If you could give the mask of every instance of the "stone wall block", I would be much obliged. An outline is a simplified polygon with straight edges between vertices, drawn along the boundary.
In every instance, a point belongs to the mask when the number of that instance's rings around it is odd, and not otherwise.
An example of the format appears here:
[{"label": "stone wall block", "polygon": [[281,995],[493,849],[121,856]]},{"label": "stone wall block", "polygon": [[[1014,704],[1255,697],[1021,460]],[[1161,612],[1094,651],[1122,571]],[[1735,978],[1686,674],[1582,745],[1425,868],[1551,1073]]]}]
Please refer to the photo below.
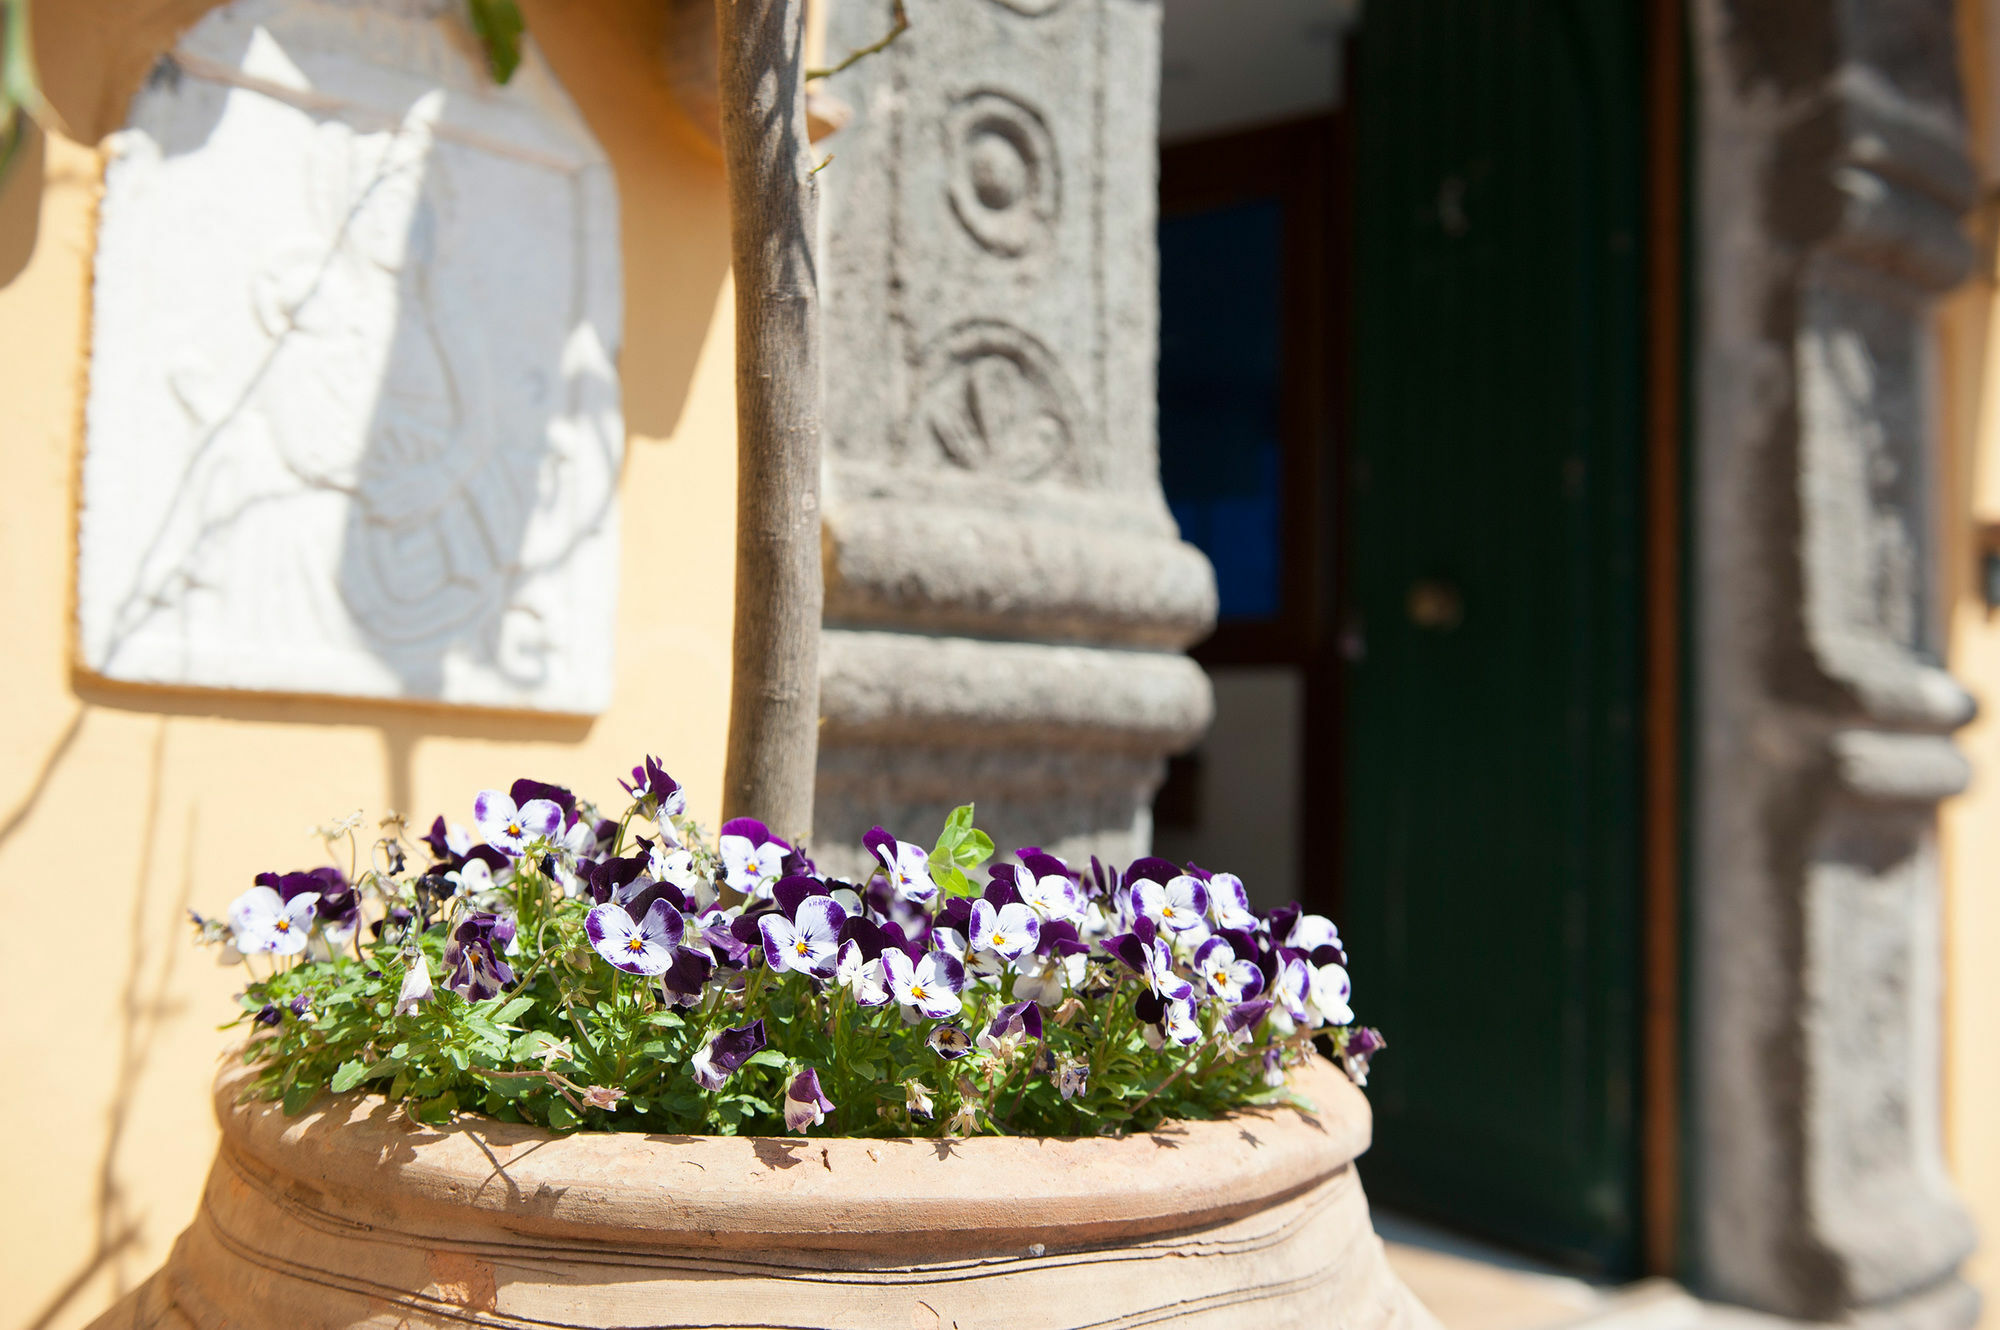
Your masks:
[{"label": "stone wall block", "polygon": [[[917,837],[953,804],[972,799],[1003,844],[1039,844],[1124,858],[1149,847],[1148,804],[1165,756],[1198,739],[1213,709],[1205,676],[1178,652],[1207,633],[1217,611],[1213,573],[1200,553],[1179,539],[1159,484],[1155,412],[1157,325],[1156,195],[1158,0],[910,0],[911,29],[891,49],[843,74],[837,91],[857,112],[825,146],[838,160],[823,174],[826,346],[826,639],[822,659],[822,755],[817,840],[826,855],[892,813]],[[843,0],[830,14],[828,49],[843,51],[875,40],[890,20],[887,0]]]},{"label": "stone wall block", "polygon": [[1701,0],[1693,12],[1699,111],[1699,349],[1695,460],[1696,698],[1692,899],[1694,1273],[1710,1293],[1795,1317],[1883,1326],[1964,1327],[1976,1320],[1978,1299],[1955,1273],[1975,1239],[1944,1170],[1939,1102],[1941,993],[1935,805],[1965,785],[1969,766],[1948,735],[1974,712],[1968,692],[1938,664],[1928,303],[1968,272],[1971,254],[1958,219],[1972,200],[1948,1]]}]

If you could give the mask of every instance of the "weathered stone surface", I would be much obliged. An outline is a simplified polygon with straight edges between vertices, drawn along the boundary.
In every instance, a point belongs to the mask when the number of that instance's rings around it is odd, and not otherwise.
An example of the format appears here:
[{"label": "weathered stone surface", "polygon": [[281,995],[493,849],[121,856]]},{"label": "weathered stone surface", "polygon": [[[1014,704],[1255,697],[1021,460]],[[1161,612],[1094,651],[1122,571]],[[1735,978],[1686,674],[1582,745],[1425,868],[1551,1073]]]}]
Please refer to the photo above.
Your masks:
[{"label": "weathered stone surface", "polygon": [[[824,174],[827,402],[826,611],[817,843],[838,847],[881,818],[898,818],[913,836],[968,798],[1005,822],[1002,840],[1126,858],[1149,845],[1148,805],[1167,755],[1198,738],[1212,711],[1206,677],[1176,654],[1213,624],[1216,588],[1205,558],[1179,540],[1159,486],[1154,414],[1157,320],[1155,135],[1159,14],[1156,0],[912,0],[906,36],[834,81],[857,115],[827,146],[838,160]],[[877,39],[890,21],[887,0],[846,0],[833,10],[827,48],[841,52]]]},{"label": "weathered stone surface", "polygon": [[1968,768],[1947,735],[1973,712],[1966,692],[1939,667],[1930,528],[1927,301],[1966,274],[1972,257],[1957,220],[1971,202],[1948,1],[1702,0],[1695,13],[1699,132],[1700,347],[1694,542],[1698,567],[1692,965],[1696,1266],[1708,1292],[1793,1316],[1942,1330],[1976,1320],[1977,1299],[1955,1274],[1974,1234],[1947,1181],[1939,1138],[1940,955],[1934,804],[1963,786]]},{"label": "weathered stone surface", "polygon": [[617,573],[616,483],[624,442],[617,369],[622,293],[616,193],[607,161],[532,44],[509,86],[492,84],[453,0],[235,0],[202,18],[154,73],[111,142],[97,251],[78,577],[81,664],[108,678],[141,683],[394,697],[592,713],[609,700]]},{"label": "weathered stone surface", "polygon": [[295,1120],[271,1104],[238,1105],[236,1075],[217,1083],[222,1142],[200,1211],[160,1273],[94,1325],[93,1330],[283,1326],[291,1330],[469,1326],[942,1327],[1042,1330],[1090,1326],[1268,1327],[1272,1330],[1436,1330],[1436,1324],[1390,1271],[1352,1164],[1370,1140],[1367,1102],[1331,1065],[1319,1060],[1297,1074],[1317,1111],[1261,1110],[1123,1139],[976,1138],[963,1140],[765,1139],[549,1132],[470,1117],[438,1130],[411,1123],[376,1097],[342,1096]]}]

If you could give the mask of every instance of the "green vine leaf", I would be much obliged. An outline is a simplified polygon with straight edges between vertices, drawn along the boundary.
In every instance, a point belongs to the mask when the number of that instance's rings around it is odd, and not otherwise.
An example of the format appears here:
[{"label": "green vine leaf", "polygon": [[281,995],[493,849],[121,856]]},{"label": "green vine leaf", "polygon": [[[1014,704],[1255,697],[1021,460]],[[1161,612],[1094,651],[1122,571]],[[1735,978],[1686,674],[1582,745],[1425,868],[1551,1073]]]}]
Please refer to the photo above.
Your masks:
[{"label": "green vine leaf", "polygon": [[469,18],[485,49],[490,72],[496,83],[506,85],[520,64],[525,23],[515,0],[467,0]]}]

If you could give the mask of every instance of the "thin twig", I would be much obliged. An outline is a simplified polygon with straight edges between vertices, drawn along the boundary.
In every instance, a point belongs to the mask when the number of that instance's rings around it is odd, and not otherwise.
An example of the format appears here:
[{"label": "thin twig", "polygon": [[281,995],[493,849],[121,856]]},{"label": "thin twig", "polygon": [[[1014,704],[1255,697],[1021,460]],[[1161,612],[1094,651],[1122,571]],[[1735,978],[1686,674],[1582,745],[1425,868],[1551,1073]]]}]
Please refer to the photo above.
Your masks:
[{"label": "thin twig", "polygon": [[1195,1062],[1199,1054],[1207,1047],[1209,1040],[1205,1038],[1202,1043],[1191,1049],[1186,1059],[1156,1087],[1127,1111],[1128,1121],[1136,1121],[1138,1112],[1168,1088]]},{"label": "thin twig", "polygon": [[804,80],[809,81],[821,80],[844,71],[866,57],[879,53],[895,42],[910,26],[905,6],[905,0],[893,0],[893,18],[891,27],[883,37],[874,43],[851,51],[843,60],[829,68],[808,68],[804,73]]}]

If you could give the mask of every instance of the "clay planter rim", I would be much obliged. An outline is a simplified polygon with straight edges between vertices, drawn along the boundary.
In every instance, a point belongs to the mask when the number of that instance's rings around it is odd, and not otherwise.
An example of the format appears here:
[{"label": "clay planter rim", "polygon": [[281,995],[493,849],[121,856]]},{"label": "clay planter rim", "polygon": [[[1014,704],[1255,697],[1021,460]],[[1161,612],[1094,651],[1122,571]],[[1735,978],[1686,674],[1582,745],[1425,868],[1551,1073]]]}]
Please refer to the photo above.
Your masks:
[{"label": "clay planter rim", "polygon": [[1317,1185],[1368,1148],[1372,1121],[1366,1100],[1334,1065],[1318,1058],[1293,1073],[1293,1086],[1316,1110],[1249,1109],[1212,1121],[1168,1122],[1153,1132],[1121,1138],[977,1137],[957,1140],[691,1136],[581,1131],[563,1136],[530,1126],[470,1117],[436,1129],[413,1122],[376,1094],[328,1097],[296,1119],[270,1101],[238,1102],[250,1072],[233,1062],[214,1084],[225,1157],[247,1184],[298,1195],[330,1217],[360,1225],[389,1224],[412,1237],[463,1230],[468,1221],[521,1237],[635,1248],[799,1248],[850,1252],[921,1251],[934,1260],[1029,1248],[1083,1247],[1227,1222]]}]

